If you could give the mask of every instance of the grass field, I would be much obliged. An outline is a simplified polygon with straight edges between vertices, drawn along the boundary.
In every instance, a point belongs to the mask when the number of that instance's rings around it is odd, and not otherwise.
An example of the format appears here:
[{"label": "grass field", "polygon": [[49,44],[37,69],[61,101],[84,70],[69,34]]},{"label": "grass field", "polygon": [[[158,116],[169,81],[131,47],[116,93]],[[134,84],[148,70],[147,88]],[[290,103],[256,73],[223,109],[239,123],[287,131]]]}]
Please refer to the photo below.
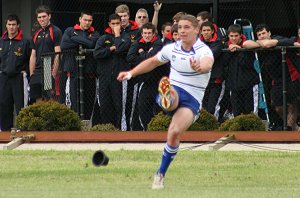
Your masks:
[{"label": "grass field", "polygon": [[282,197],[287,198],[300,197],[300,153],[284,152],[245,152],[199,151],[180,151],[169,169],[165,182],[165,189],[157,191],[151,190],[152,176],[160,164],[161,151],[122,151],[104,151],[111,158],[107,167],[93,167],[91,160],[94,151],[0,151],[0,197],[53,197],[57,198],[62,197],[109,197],[131,198],[140,197],[169,197],[173,198],[208,197],[214,198],[237,197],[241,198],[248,197]]}]

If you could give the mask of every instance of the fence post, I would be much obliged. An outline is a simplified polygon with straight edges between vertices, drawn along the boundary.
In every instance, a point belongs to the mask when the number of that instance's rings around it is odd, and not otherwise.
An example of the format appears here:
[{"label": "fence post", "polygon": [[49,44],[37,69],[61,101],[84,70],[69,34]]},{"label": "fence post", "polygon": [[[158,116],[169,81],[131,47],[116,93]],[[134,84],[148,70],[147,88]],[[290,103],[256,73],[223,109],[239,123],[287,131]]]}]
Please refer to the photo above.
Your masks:
[{"label": "fence post", "polygon": [[285,59],[286,51],[286,47],[281,47],[282,61],[282,78],[283,82],[282,87],[283,85],[282,89],[283,95],[283,130],[286,131],[287,129],[287,109],[286,92],[287,94],[286,85],[286,71],[287,73],[286,68],[286,57]]},{"label": "fence post", "polygon": [[84,50],[81,44],[79,47],[79,53],[78,51],[79,56],[77,57],[79,70],[79,101],[80,117],[83,121],[84,117],[84,68],[83,61],[85,58],[84,54]]}]

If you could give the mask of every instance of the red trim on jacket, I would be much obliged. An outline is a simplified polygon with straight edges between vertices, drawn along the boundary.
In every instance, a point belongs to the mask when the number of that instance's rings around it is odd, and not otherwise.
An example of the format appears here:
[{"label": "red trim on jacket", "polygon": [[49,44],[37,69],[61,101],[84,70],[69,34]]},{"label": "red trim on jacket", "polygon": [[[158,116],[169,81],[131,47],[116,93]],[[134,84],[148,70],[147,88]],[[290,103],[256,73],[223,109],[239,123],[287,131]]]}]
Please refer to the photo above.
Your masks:
[{"label": "red trim on jacket", "polygon": [[112,31],[111,27],[107,27],[105,30],[105,32],[109,34],[113,34]]},{"label": "red trim on jacket", "polygon": [[221,78],[216,78],[214,82],[216,84],[221,84],[223,81],[223,79]]},{"label": "red trim on jacket", "polygon": [[[158,39],[156,35],[154,35],[154,37],[149,41],[152,43]],[[144,39],[142,37],[138,42],[142,43],[146,43]]]},{"label": "red trim on jacket", "polygon": [[[216,33],[213,33],[213,37],[211,38],[209,42],[215,42],[216,41],[218,37]],[[201,41],[205,41],[203,36],[201,34],[200,39]]]},{"label": "red trim on jacket", "polygon": [[[52,41],[54,41],[53,28],[51,24],[49,26],[49,30],[50,36]],[[39,34],[43,29],[44,28],[40,28],[35,34],[33,38],[33,42],[35,43],[38,35],[39,35]]]},{"label": "red trim on jacket", "polygon": [[131,23],[131,28],[129,29],[134,30],[139,29],[138,25],[135,21],[131,20],[129,20],[130,25]]},{"label": "red trim on jacket", "polygon": [[286,55],[285,58],[286,58],[286,62],[288,66],[290,76],[292,81],[299,80],[300,80],[300,75],[298,71],[296,69],[289,57]]},{"label": "red trim on jacket", "polygon": [[218,31],[218,27],[216,23],[212,23],[214,27],[215,31],[216,34]]},{"label": "red trim on jacket", "polygon": [[[23,36],[23,32],[20,28],[18,31],[18,34],[12,39],[17,40],[22,40]],[[7,40],[8,38],[8,33],[9,32],[5,31],[2,36],[3,41],[4,40]]]},{"label": "red trim on jacket", "polygon": [[[238,45],[242,47],[243,43],[247,40],[246,39],[245,35],[241,34],[242,42],[241,41]],[[232,44],[230,40],[228,42],[228,46],[230,46]]]},{"label": "red trim on jacket", "polygon": [[[73,27],[75,31],[76,30],[80,30],[83,31],[85,30],[82,30],[79,24],[77,24]],[[90,33],[94,32],[94,30],[95,32],[94,27],[91,26],[87,31]]]}]

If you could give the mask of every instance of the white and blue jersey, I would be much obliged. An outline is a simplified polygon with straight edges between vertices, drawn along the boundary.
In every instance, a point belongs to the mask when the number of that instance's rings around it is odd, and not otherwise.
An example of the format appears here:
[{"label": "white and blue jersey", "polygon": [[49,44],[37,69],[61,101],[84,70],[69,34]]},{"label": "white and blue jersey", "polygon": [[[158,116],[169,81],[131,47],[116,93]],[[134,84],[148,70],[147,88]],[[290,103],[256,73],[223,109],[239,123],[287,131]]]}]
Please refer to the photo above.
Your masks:
[{"label": "white and blue jersey", "polygon": [[204,44],[199,38],[196,42],[190,51],[185,51],[182,47],[181,41],[167,45],[160,51],[157,55],[159,61],[165,63],[170,61],[171,68],[169,77],[171,85],[177,86],[183,89],[194,97],[199,103],[201,108],[203,96],[204,96],[205,90],[210,78],[210,72],[206,73],[198,73],[191,67],[190,62],[190,58],[193,58],[195,60],[200,60],[200,58],[207,56],[213,58],[212,52],[209,47]]}]

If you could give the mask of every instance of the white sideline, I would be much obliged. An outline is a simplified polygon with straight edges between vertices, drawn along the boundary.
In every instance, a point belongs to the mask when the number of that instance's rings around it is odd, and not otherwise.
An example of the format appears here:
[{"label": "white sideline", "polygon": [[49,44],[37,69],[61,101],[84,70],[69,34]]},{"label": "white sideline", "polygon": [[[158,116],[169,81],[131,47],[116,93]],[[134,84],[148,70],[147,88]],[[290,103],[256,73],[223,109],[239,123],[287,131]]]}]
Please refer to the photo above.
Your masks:
[{"label": "white sideline", "polygon": [[[112,150],[110,151],[119,150],[157,150],[161,151],[164,147],[165,143],[25,143],[14,149],[15,150]],[[270,150],[275,151],[279,150],[282,151],[296,151],[300,152],[300,143],[267,143],[269,144],[263,143],[244,143],[240,144],[234,143],[230,143],[218,150],[221,151],[266,151]],[[198,145],[203,145],[195,148],[193,150],[209,151],[209,147],[211,144],[193,143],[182,143],[180,146],[181,149]],[[1,143],[0,147],[3,151],[3,146],[7,144]]]}]

